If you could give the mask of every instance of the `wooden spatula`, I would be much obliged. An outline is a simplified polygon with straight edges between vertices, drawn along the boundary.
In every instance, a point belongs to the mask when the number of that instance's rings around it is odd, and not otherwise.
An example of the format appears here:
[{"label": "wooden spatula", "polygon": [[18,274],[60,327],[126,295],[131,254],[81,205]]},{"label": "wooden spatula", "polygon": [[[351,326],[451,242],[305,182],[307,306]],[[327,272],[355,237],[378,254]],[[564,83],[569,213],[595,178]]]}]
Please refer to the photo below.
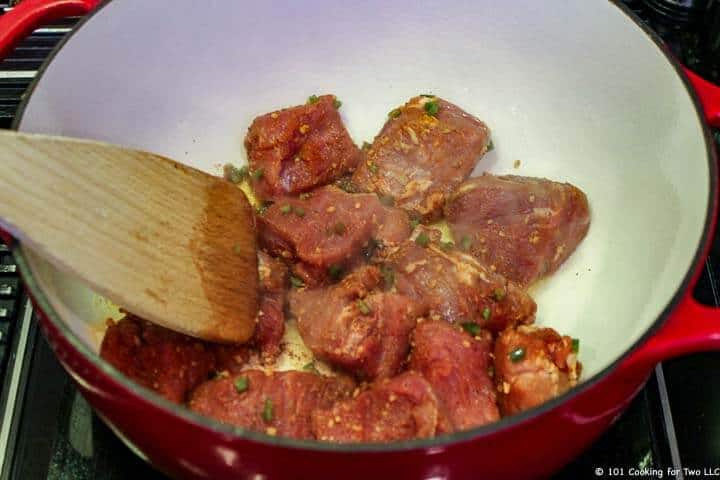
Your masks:
[{"label": "wooden spatula", "polygon": [[18,239],[57,266],[84,279],[90,287],[132,313],[168,328],[207,340],[225,342],[246,342],[253,333],[258,302],[258,279],[254,220],[252,210],[244,194],[231,183],[157,155],[96,142],[66,138],[3,132],[0,136],[0,225]]}]

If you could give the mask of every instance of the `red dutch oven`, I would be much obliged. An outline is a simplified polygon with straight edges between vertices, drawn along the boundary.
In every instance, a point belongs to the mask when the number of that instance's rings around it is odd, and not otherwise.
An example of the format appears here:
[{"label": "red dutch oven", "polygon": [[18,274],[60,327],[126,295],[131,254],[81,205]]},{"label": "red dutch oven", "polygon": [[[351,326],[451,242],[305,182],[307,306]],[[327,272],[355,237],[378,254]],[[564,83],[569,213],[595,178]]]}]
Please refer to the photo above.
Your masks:
[{"label": "red dutch oven", "polygon": [[0,19],[0,56],[43,21],[91,12],[53,54],[25,98],[15,126],[18,130],[93,138],[158,152],[216,174],[224,162],[244,163],[243,134],[254,115],[303,101],[309,94],[334,93],[343,101],[342,113],[355,142],[373,139],[388,111],[419,92],[432,92],[457,104],[490,124],[496,149],[481,160],[477,172],[514,173],[570,181],[588,193],[593,219],[588,237],[557,274],[530,290],[538,304],[538,321],[580,339],[584,378],[576,388],[536,408],[483,427],[431,439],[382,444],[341,445],[277,438],[222,425],[168,402],[128,380],[97,356],[102,321],[117,310],[68,274],[56,270],[30,249],[16,243],[13,249],[42,321],[42,328],[58,358],[97,413],[136,453],[162,471],[176,478],[518,478],[546,476],[577,456],[622,413],[658,361],[686,353],[720,348],[720,314],[690,297],[714,229],[717,201],[717,167],[712,142],[702,116],[720,126],[720,96],[710,84],[682,70],[656,37],[616,2],[457,1],[279,2],[197,2],[193,0],[115,0],[98,5],[96,0],[26,0]]}]

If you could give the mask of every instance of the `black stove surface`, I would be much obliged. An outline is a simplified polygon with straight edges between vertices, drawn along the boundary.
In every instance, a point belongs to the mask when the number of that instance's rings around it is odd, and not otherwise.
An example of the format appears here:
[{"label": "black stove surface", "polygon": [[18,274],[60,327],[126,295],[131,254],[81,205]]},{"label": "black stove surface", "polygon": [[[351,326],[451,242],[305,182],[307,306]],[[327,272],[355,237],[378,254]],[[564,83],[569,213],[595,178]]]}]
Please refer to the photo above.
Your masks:
[{"label": "black stove surface", "polygon": [[[593,478],[599,468],[607,475],[613,468],[624,469],[625,476],[631,474],[631,468],[646,469],[646,478],[689,478],[710,471],[720,476],[720,352],[697,354],[665,362],[657,367],[647,384],[627,410],[597,442],[555,477],[561,479]],[[20,369],[20,387],[6,456],[0,479],[78,479],[164,478],[125,447],[93,413],[57,362],[30,315],[23,316],[23,302],[15,303],[13,314],[15,326],[26,323],[27,342],[23,349],[25,361]],[[75,19],[68,20],[38,31],[22,44],[11,57],[0,64],[0,128],[9,128],[21,96],[44,58],[74,23]],[[698,72],[714,77],[720,66],[713,61],[713,52],[708,53],[699,48],[707,34],[698,23],[669,26],[656,20],[640,1],[626,1],[652,26],[661,32],[678,56]],[[716,240],[706,263],[706,268],[694,293],[698,301],[720,307],[720,240]],[[13,349],[11,359],[18,358],[18,339],[10,343],[0,343],[1,348]],[[720,19],[720,8],[715,4],[715,16]]]}]

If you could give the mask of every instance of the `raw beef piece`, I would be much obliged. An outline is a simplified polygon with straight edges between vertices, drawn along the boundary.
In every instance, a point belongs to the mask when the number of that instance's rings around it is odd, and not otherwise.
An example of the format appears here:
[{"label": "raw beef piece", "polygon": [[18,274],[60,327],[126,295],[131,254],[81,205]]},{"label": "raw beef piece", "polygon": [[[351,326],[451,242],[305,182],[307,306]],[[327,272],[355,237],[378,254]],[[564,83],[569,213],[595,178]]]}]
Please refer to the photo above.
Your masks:
[{"label": "raw beef piece", "polygon": [[287,288],[288,270],[284,263],[259,250],[258,255],[258,268],[260,283],[260,301],[256,327],[253,338],[253,343],[259,347],[263,361],[272,362],[280,354],[280,343],[283,336],[285,319],[284,312],[284,305]]},{"label": "raw beef piece", "polygon": [[331,182],[354,169],[360,157],[360,151],[354,144],[343,124],[336,106],[336,99],[332,94],[312,98],[304,105],[284,109],[257,117],[250,126],[245,141],[251,172],[251,181],[255,192],[264,199],[300,193]]},{"label": "raw beef piece", "polygon": [[555,271],[570,255],[585,236],[589,228],[590,217],[587,199],[583,192],[570,184],[554,182],[546,179],[515,176],[495,176],[487,175],[471,178],[459,186],[445,207],[445,213],[455,240],[482,262],[507,278],[523,286],[528,286],[536,280]]},{"label": "raw beef piece", "polygon": [[405,296],[395,293],[383,292],[378,290],[383,280],[379,269],[374,266],[364,266],[353,272],[337,284],[323,288],[294,290],[290,296],[290,310],[297,319],[299,331],[305,343],[317,357],[363,378],[372,379],[392,376],[399,370],[409,350],[409,337],[419,314],[416,302]]},{"label": "raw beef piece", "polygon": [[409,371],[390,379],[380,380],[354,398],[335,403],[331,408],[319,410],[312,415],[312,427],[317,439],[336,442],[376,442],[433,437],[437,430],[439,413],[437,399],[429,383],[418,373]]},{"label": "raw beef piece", "polygon": [[192,410],[225,423],[270,434],[305,439],[313,438],[311,427],[311,413],[316,410],[330,408],[336,400],[348,397],[353,390],[354,384],[351,380],[341,377],[325,377],[311,373],[294,371],[267,373],[257,370],[249,370],[205,382],[192,392],[189,405]]},{"label": "raw beef piece", "polygon": [[476,335],[472,336],[461,329],[442,321],[424,321],[419,324],[413,333],[413,348],[409,368],[419,372],[431,384],[445,415],[449,419],[452,431],[468,429],[496,421],[500,418],[496,398],[495,387],[489,373],[492,362],[491,355],[493,344],[490,332],[477,330]]},{"label": "raw beef piece", "polygon": [[410,235],[410,227],[407,215],[401,210],[383,205],[375,194],[349,194],[334,186],[328,186],[316,190],[301,198],[284,198],[277,201],[258,217],[259,236],[260,244],[274,255],[289,259],[294,258],[322,271],[330,268],[350,265],[372,238],[386,247],[400,243]]},{"label": "raw beef piece", "polygon": [[396,205],[411,212],[414,218],[433,220],[440,217],[445,200],[457,186],[471,174],[482,155],[487,151],[490,141],[490,131],[484,123],[449,102],[434,96],[419,96],[412,99],[403,106],[391,112],[388,120],[369,148],[363,151],[363,156],[353,176],[353,184],[361,191],[375,192],[382,196],[393,199]]},{"label": "raw beef piece", "polygon": [[509,326],[521,323],[531,323],[534,319],[536,304],[529,295],[515,284],[494,272],[471,256],[450,245],[441,243],[438,231],[420,226],[416,230],[413,236],[387,257],[383,267],[387,275],[393,278],[396,291],[415,300],[428,310],[431,319],[443,319],[451,323],[475,323],[493,332],[498,332]]},{"label": "raw beef piece", "polygon": [[203,341],[153,324],[131,314],[127,314],[124,318],[117,322],[110,320],[100,350],[101,357],[134,381],[155,391],[169,400],[181,404],[190,390],[203,381],[215,370],[229,370],[241,367],[248,360],[249,352],[245,346],[221,345]]},{"label": "raw beef piece", "polygon": [[521,326],[515,329],[508,329],[499,336],[495,345],[495,373],[501,411],[503,415],[510,415],[531,408],[565,392],[576,384],[581,372],[581,365],[577,358],[577,342],[568,336],[561,336],[553,329],[534,326]]}]

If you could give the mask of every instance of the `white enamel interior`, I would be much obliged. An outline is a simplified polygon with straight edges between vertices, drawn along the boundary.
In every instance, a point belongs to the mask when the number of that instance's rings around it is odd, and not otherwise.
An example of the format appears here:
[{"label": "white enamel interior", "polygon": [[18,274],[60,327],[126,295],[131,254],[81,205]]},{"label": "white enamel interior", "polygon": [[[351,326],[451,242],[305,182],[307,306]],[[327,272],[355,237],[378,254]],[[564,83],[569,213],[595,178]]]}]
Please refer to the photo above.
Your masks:
[{"label": "white enamel interior", "polygon": [[[538,304],[538,322],[581,339],[581,355],[587,379],[620,356],[650,327],[674,294],[688,270],[701,237],[709,192],[709,171],[701,127],[690,98],[677,74],[651,39],[609,2],[526,1],[403,1],[205,2],[199,10],[195,0],[114,0],[69,40],[43,75],[25,111],[20,130],[94,138],[155,151],[216,174],[221,163],[246,161],[242,141],[252,117],[272,109],[304,102],[309,94],[333,92],[344,102],[341,111],[355,142],[370,141],[385,121],[387,112],[413,95],[430,92],[450,100],[489,124],[496,149],[482,160],[477,171],[540,176],[571,182],[586,191],[592,208],[592,224],[587,239],[557,274],[532,289]],[[75,281],[28,253],[38,281],[65,322],[95,349],[101,332],[96,323],[106,318],[110,307]]]}]

